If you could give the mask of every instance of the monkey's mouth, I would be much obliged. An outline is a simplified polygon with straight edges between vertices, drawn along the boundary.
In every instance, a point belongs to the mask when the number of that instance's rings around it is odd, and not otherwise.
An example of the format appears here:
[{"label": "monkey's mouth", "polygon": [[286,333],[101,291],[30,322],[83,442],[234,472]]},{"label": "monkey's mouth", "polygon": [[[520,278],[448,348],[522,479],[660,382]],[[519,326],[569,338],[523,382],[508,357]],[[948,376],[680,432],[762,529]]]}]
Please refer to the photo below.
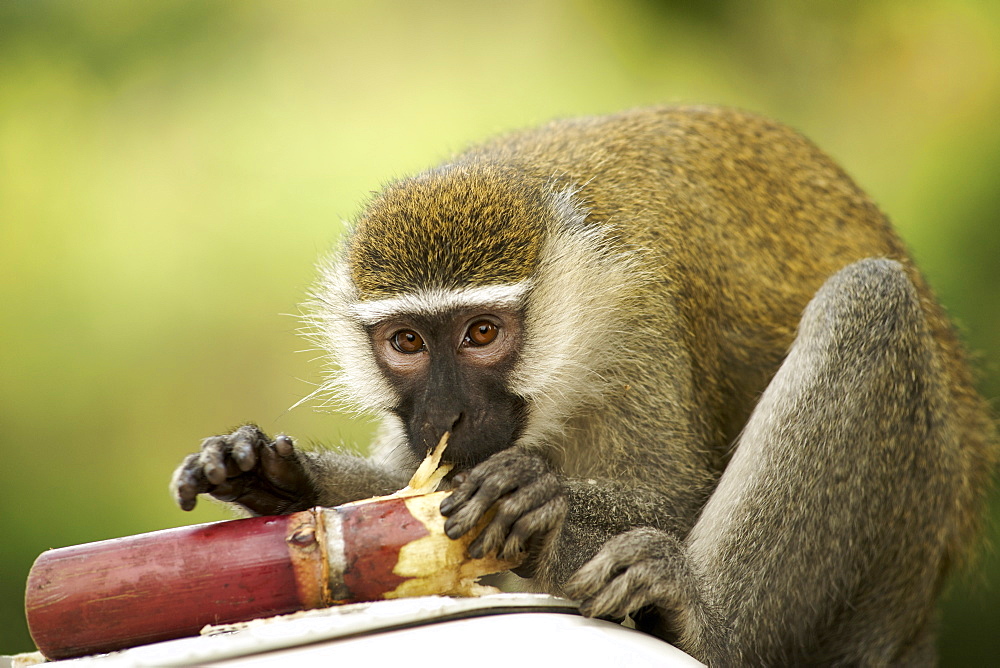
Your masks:
[{"label": "monkey's mouth", "polygon": [[[441,462],[453,465],[453,469],[449,477],[455,473],[473,468],[495,454],[512,446],[517,441],[517,433],[512,431],[504,433],[482,429],[457,429],[449,434],[447,447],[441,458]],[[429,451],[425,443],[430,442],[429,439],[412,439],[410,443],[411,450],[418,459],[424,458]]]},{"label": "monkey's mouth", "polygon": [[435,420],[434,406],[422,407],[408,415],[404,411],[400,415],[407,429],[409,449],[417,461],[421,461],[433,447],[437,445],[445,432],[449,434],[447,447],[444,451],[442,461],[453,464],[457,470],[468,470],[483,462],[491,456],[508,448],[515,444],[526,426],[529,410],[527,400],[512,395],[498,396],[494,395],[487,401],[477,403],[453,404],[446,410],[436,412],[459,416],[444,423],[439,419]]}]

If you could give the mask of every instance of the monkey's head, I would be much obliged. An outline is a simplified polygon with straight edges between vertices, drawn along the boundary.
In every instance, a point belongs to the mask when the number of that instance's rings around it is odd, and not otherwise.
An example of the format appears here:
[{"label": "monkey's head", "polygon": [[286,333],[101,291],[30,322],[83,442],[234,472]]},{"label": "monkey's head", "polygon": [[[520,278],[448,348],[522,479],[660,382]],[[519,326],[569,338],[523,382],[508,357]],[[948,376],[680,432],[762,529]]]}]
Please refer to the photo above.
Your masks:
[{"label": "monkey's head", "polygon": [[351,228],[340,251],[324,268],[322,281],[314,292],[310,319],[321,345],[332,353],[332,379],[321,388],[363,409],[386,413],[397,431],[395,442],[404,443],[420,458],[447,431],[451,433],[445,457],[464,469],[518,442],[529,445],[560,426],[590,397],[598,396],[607,378],[603,375],[621,337],[621,301],[633,292],[638,273],[634,254],[618,246],[611,229],[588,220],[585,207],[566,188],[558,189],[511,167],[471,162],[448,165],[393,184],[376,196]]}]

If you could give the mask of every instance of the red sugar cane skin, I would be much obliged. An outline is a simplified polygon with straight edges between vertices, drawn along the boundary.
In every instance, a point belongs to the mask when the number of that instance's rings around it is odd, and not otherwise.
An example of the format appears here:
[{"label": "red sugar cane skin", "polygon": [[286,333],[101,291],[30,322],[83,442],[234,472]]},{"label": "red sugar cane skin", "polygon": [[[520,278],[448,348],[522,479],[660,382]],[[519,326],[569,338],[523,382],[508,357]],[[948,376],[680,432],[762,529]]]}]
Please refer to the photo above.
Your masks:
[{"label": "red sugar cane skin", "polygon": [[377,600],[383,598],[386,593],[394,590],[407,579],[394,573],[402,547],[430,534],[422,522],[411,515],[403,498],[338,507],[337,512],[341,515],[342,521],[346,567],[343,576],[343,582],[354,601]]},{"label": "red sugar cane skin", "polygon": [[204,625],[232,622],[286,613],[308,607],[301,602],[285,538],[290,516],[267,516],[172,529],[48,551],[38,557],[29,575],[26,592],[26,609],[30,632],[41,653],[51,659],[79,656],[196,634]]},{"label": "red sugar cane skin", "polygon": [[[317,508],[283,516],[267,516],[177,528],[48,551],[38,557],[28,577],[25,604],[29,629],[39,650],[49,659],[70,658],[197,634],[205,624],[226,624],[344,602],[381,600],[415,577],[396,575],[402,548],[434,533],[409,509],[406,498],[383,497],[330,509]],[[429,560],[420,576],[429,579],[421,593],[440,593],[432,588],[443,587],[455,594],[462,559]],[[340,528],[328,537],[330,512],[336,515]],[[436,580],[433,576],[442,569],[455,569],[454,577]],[[426,496],[435,514],[441,493]],[[490,573],[508,566],[490,563]]]}]

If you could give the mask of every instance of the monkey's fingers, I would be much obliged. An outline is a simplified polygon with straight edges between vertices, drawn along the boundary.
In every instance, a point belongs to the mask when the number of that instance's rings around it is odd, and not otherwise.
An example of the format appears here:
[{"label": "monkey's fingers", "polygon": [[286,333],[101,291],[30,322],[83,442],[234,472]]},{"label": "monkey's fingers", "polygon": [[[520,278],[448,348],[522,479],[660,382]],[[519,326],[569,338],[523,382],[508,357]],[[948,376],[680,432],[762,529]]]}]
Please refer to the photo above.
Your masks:
[{"label": "monkey's fingers", "polygon": [[202,443],[198,458],[203,474],[211,484],[220,484],[230,475],[238,475],[239,469],[229,457],[231,447],[229,436],[214,436],[205,439]]},{"label": "monkey's fingers", "polygon": [[305,508],[297,503],[297,497],[285,490],[280,489],[270,484],[253,474],[246,474],[239,476],[227,478],[224,482],[218,485],[211,485],[207,493],[220,501],[236,503],[241,505],[255,515],[277,515]]},{"label": "monkey's fingers", "polygon": [[252,469],[256,466],[258,458],[257,449],[267,447],[267,441],[258,438],[258,434],[241,427],[231,436],[232,440],[230,456],[241,473]]},{"label": "monkey's fingers", "polygon": [[289,467],[296,462],[296,454],[292,440],[289,436],[279,435],[273,442],[265,444],[258,452],[260,466],[265,476],[270,479],[279,479]]},{"label": "monkey's fingers", "polygon": [[594,598],[606,584],[623,571],[625,567],[618,564],[612,559],[605,557],[600,553],[576,571],[565,584],[563,588],[568,596],[575,599],[586,600]]},{"label": "monkey's fingers", "polygon": [[605,586],[629,567],[655,556],[658,552],[655,545],[658,531],[646,527],[612,537],[596,555],[579,569],[566,583],[564,589],[572,598],[585,599],[593,598]]},{"label": "monkey's fingers", "polygon": [[189,511],[196,506],[198,494],[207,492],[212,486],[204,474],[200,459],[200,453],[194,453],[187,456],[174,473],[171,480],[170,488],[172,495],[182,510]]},{"label": "monkey's fingers", "polygon": [[485,513],[500,497],[516,488],[517,484],[513,479],[505,480],[491,474],[491,459],[471,471],[460,474],[464,477],[451,494],[441,502],[440,513],[449,518],[445,525],[446,534],[451,538],[456,539],[471,529]]},{"label": "monkey's fingers", "polygon": [[269,445],[268,437],[254,425],[244,425],[230,434],[213,436],[203,440],[199,458],[206,477],[212,484],[221,484],[228,478],[236,477],[257,467],[260,451]]},{"label": "monkey's fingers", "polygon": [[211,496],[221,501],[228,502],[233,502],[240,498],[248,495],[251,491],[247,478],[243,477],[233,477],[228,479],[217,485],[213,485],[208,492]]},{"label": "monkey's fingers", "polygon": [[510,449],[494,455],[467,473],[464,481],[441,504],[441,513],[449,518],[445,525],[445,533],[453,539],[465,534],[474,527],[490,507],[503,497],[549,473],[542,459],[514,449]]},{"label": "monkey's fingers", "polygon": [[448,517],[466,504],[466,502],[478,492],[479,486],[478,479],[474,480],[470,478],[469,472],[462,472],[454,478],[455,487],[451,494],[444,499],[439,508],[442,515]]},{"label": "monkey's fingers", "polygon": [[477,493],[461,505],[457,510],[453,509],[448,510],[453,514],[449,516],[444,526],[445,534],[453,539],[457,539],[472,530],[493,504],[497,498],[491,493],[483,494]]},{"label": "monkey's fingers", "polygon": [[[467,481],[442,502],[442,514],[448,516],[445,526],[445,532],[451,539],[456,539],[470,531],[497,501],[518,489],[520,483],[516,478],[498,475],[477,475],[478,468],[472,471]],[[455,495],[459,497],[456,501],[450,501]]]},{"label": "monkey's fingers", "polygon": [[280,434],[274,439],[273,448],[275,454],[282,458],[288,458],[294,453],[294,445],[293,440],[288,435]]},{"label": "monkey's fingers", "polygon": [[651,603],[651,595],[658,582],[663,575],[657,561],[651,560],[634,564],[608,582],[592,596],[581,600],[580,613],[587,617],[620,618]]},{"label": "monkey's fingers", "polygon": [[494,553],[503,558],[510,558],[523,552],[529,538],[537,534],[547,533],[559,525],[565,515],[566,503],[561,494],[561,489],[554,475],[548,474],[500,498],[495,504],[495,514],[489,523],[469,547],[469,555],[475,558]]},{"label": "monkey's fingers", "polygon": [[536,553],[531,555],[533,563],[536,555],[562,525],[566,516],[568,505],[565,498],[559,497],[526,514],[514,523],[505,543],[498,553],[500,558],[513,560],[517,555],[529,552]]},{"label": "monkey's fingers", "polygon": [[299,454],[294,447],[293,440],[289,436],[279,435],[274,441],[259,449],[258,454],[260,471],[268,486],[273,487],[276,493],[281,494],[289,498],[298,496],[304,490],[310,489],[312,485]]}]

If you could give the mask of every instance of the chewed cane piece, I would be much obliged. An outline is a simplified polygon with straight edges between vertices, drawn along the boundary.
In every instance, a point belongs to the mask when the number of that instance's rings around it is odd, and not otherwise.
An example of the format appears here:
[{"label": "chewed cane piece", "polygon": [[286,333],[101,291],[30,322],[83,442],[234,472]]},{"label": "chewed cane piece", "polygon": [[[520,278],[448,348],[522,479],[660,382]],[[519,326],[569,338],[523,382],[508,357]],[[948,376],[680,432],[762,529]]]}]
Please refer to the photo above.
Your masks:
[{"label": "chewed cane piece", "polygon": [[430,451],[414,473],[407,486],[395,493],[399,496],[407,496],[428,493],[435,491],[443,478],[453,468],[453,464],[447,464],[441,465],[441,459],[448,442],[450,432],[445,432],[434,449]]},{"label": "chewed cane piece", "polygon": [[453,464],[441,464],[441,459],[448,443],[450,432],[445,432],[437,444],[427,455],[415,471],[407,485],[401,489],[388,495],[368,498],[344,504],[346,506],[388,499],[401,498],[427,494],[435,492],[441,481],[453,468]]}]

